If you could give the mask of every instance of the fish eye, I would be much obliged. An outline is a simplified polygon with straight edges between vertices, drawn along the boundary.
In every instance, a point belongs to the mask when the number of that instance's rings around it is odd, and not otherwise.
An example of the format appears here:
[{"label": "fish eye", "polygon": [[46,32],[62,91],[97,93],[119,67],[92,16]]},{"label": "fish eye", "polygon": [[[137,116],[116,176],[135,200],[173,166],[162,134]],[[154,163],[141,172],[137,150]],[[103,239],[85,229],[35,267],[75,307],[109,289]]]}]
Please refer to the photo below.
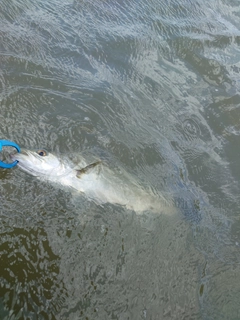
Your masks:
[{"label": "fish eye", "polygon": [[43,157],[47,155],[47,152],[44,150],[38,150],[37,153],[38,155],[43,156]]}]

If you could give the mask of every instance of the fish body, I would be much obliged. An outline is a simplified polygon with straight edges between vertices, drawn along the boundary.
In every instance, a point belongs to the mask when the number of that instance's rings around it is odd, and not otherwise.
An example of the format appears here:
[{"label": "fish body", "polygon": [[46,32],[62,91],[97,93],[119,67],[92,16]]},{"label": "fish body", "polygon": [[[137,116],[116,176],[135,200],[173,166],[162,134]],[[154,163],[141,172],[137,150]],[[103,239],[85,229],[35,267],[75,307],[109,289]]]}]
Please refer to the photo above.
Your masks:
[{"label": "fish body", "polygon": [[85,194],[89,198],[100,204],[108,203],[117,204],[125,207],[136,212],[141,212],[149,210],[160,213],[162,212],[169,213],[171,210],[162,199],[147,191],[129,175],[123,170],[117,173],[113,172],[108,166],[100,161],[96,161],[87,165],[85,158],[82,158],[79,165],[74,167],[72,163],[66,160],[61,159],[54,155],[43,150],[36,152],[28,150],[22,150],[22,152],[12,155],[13,159],[18,161],[18,166],[28,173],[42,180],[46,180],[59,185],[71,188]]}]

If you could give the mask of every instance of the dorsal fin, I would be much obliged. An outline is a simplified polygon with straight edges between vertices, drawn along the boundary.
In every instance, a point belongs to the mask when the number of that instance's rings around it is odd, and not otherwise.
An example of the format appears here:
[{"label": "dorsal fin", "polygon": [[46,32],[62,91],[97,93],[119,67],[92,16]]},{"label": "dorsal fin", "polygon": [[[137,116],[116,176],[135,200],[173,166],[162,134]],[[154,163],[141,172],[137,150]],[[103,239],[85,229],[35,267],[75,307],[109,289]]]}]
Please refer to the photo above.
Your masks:
[{"label": "dorsal fin", "polygon": [[86,173],[90,170],[94,168],[98,165],[101,164],[101,161],[97,161],[93,163],[92,163],[81,169],[77,170],[75,171],[77,171],[77,175],[75,175],[79,178],[82,177],[80,176]]}]

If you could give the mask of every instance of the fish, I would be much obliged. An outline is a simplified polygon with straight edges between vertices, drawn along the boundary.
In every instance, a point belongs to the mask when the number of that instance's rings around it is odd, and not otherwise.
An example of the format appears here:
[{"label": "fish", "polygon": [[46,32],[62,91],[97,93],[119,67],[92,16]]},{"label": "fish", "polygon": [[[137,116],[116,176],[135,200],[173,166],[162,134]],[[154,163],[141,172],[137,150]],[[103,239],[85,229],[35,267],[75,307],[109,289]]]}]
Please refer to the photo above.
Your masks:
[{"label": "fish", "polygon": [[115,172],[103,161],[99,159],[90,163],[82,156],[77,166],[64,157],[59,157],[43,149],[36,151],[22,149],[20,153],[11,154],[11,158],[18,161],[17,166],[29,174],[42,180],[50,182],[61,187],[73,189],[79,193],[84,194],[88,199],[92,200],[101,205],[108,203],[122,206],[129,210],[133,210],[137,213],[141,213],[147,211],[151,211],[157,213],[164,213],[169,214],[173,212],[173,208],[162,198],[156,195],[149,190],[145,190],[132,176],[122,169]]}]

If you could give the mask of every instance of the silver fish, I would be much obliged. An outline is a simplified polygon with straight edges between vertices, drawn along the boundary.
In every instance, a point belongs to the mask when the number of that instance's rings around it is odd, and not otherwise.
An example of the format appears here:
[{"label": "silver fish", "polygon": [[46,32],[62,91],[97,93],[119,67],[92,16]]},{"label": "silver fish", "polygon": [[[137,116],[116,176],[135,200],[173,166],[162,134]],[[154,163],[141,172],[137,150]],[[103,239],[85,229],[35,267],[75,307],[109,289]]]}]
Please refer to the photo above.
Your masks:
[{"label": "silver fish", "polygon": [[28,173],[40,179],[49,181],[62,186],[66,186],[83,193],[89,198],[100,204],[108,203],[117,204],[125,207],[138,213],[149,210],[153,212],[164,213],[168,214],[174,212],[173,208],[166,204],[164,200],[149,191],[147,191],[128,174],[123,170],[117,173],[112,170],[105,164],[99,160],[88,164],[82,157],[79,165],[74,167],[72,163],[64,159],[60,159],[51,153],[41,150],[37,152],[28,150],[22,150],[21,153],[17,153],[11,156],[12,159],[18,161],[18,166]]}]

